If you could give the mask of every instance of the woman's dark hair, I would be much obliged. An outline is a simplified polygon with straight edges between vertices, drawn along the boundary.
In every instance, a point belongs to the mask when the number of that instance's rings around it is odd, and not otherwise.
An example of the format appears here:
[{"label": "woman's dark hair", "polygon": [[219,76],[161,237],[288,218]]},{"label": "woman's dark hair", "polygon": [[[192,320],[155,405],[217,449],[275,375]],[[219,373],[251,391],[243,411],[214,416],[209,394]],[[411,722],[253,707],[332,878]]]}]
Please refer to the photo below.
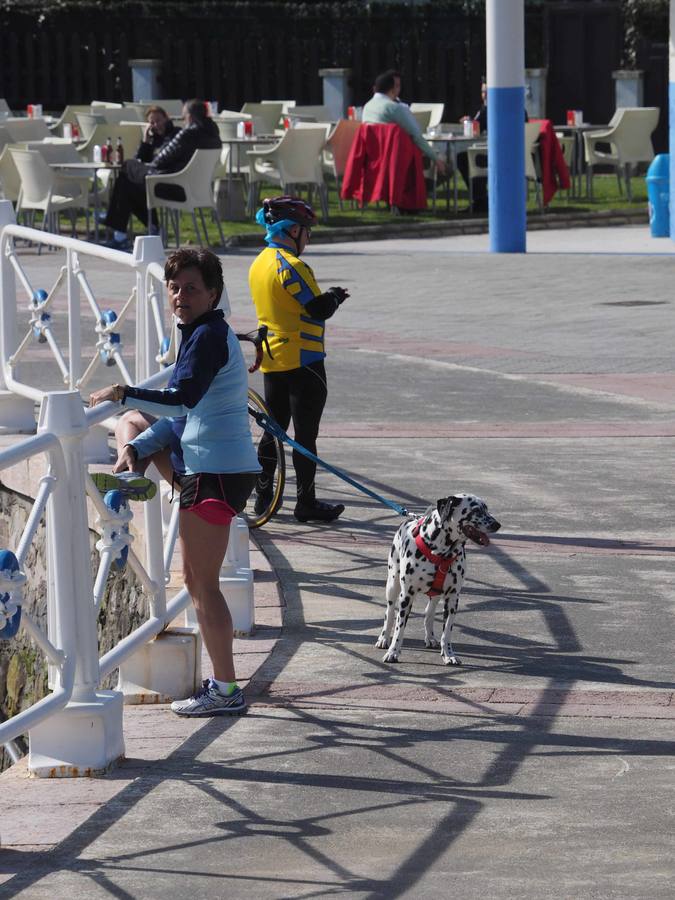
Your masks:
[{"label": "woman's dark hair", "polygon": [[146,122],[152,114],[160,114],[166,119],[170,118],[168,114],[165,109],[160,106],[156,105],[151,105],[145,109],[144,117]]},{"label": "woman's dark hair", "polygon": [[374,88],[375,92],[385,94],[389,92],[394,87],[396,78],[400,78],[400,73],[395,70],[391,69],[377,76],[374,83]]},{"label": "woman's dark hair", "polygon": [[192,119],[201,124],[208,118],[208,109],[207,104],[204,100],[198,99],[193,99],[186,101],[185,106]]},{"label": "woman's dark hair", "polygon": [[224,282],[221,262],[217,256],[209,250],[204,248],[195,249],[185,248],[180,248],[171,253],[167,258],[164,269],[164,277],[167,284],[185,269],[194,268],[199,269],[206,289],[216,289],[216,298],[213,306],[214,310],[219,303],[224,287]]}]

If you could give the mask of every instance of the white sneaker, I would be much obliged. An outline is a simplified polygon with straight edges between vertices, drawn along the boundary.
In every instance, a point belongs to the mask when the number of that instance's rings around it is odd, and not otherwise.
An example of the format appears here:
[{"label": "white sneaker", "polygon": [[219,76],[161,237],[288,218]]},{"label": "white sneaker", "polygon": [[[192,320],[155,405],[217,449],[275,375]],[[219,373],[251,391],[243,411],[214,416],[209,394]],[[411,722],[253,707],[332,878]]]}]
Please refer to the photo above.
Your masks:
[{"label": "white sneaker", "polygon": [[238,686],[230,695],[223,695],[211,677],[203,681],[200,689],[191,697],[184,700],[178,700],[171,703],[171,710],[179,716],[192,717],[205,717],[221,715],[240,715],[246,712],[248,707],[242,691]]}]

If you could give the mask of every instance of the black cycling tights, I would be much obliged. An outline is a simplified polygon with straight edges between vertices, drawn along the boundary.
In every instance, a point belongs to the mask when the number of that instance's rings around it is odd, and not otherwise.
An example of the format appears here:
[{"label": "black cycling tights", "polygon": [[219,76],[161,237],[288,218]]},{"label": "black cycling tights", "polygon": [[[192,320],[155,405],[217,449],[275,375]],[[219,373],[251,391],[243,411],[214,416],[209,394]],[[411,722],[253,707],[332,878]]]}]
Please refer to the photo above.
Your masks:
[{"label": "black cycling tights", "polygon": [[[289,422],[293,421],[295,440],[316,455],[316,444],[321,416],[326,402],[327,388],[324,361],[318,361],[305,367],[278,373],[265,373],[264,378],[264,388],[265,400],[274,419],[284,430],[288,430]],[[293,462],[296,474],[298,499],[309,500],[314,499],[314,484],[316,464],[294,449]],[[259,485],[263,489],[271,480],[275,466],[274,455],[266,450],[266,444],[273,440],[266,435],[260,442],[258,454],[263,470]]]}]

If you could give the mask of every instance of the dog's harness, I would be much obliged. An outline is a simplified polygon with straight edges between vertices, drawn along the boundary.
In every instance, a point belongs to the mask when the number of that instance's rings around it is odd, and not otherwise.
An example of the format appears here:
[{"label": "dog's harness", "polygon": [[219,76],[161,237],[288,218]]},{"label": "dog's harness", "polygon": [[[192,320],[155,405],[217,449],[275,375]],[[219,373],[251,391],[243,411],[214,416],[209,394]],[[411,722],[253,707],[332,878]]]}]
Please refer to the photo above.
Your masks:
[{"label": "dog's harness", "polygon": [[412,535],[415,540],[416,546],[428,561],[430,561],[436,568],[433,582],[430,589],[425,593],[430,597],[434,597],[443,593],[443,588],[445,580],[451,565],[458,558],[460,554],[456,554],[450,557],[445,557],[434,553],[426,543],[420,532],[421,526],[425,520],[424,516],[417,521],[412,531]]}]

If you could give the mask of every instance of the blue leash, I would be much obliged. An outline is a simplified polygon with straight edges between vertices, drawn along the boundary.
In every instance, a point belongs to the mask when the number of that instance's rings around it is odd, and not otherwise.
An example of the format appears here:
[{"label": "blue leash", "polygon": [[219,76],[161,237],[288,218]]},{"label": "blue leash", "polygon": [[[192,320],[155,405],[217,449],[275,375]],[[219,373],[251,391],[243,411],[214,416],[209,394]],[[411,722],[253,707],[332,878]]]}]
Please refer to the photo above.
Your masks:
[{"label": "blue leash", "polygon": [[250,411],[259,424],[270,434],[284,442],[288,443],[291,447],[359,490],[391,509],[400,515],[406,517],[411,515],[405,507],[393,501],[387,499],[359,483],[342,471],[327,463],[291,438],[278,424],[275,420],[264,413]]}]

